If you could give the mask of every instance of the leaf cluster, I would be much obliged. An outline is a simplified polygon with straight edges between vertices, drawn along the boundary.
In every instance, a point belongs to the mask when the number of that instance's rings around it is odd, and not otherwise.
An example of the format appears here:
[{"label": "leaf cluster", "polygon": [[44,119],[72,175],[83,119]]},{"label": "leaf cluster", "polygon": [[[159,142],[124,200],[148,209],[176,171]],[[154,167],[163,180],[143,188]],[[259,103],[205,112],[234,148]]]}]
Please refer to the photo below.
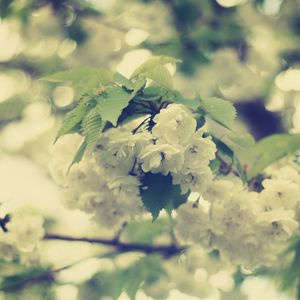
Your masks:
[{"label": "leaf cluster", "polygon": [[105,296],[110,297],[113,299],[118,299],[122,292],[125,292],[131,300],[134,300],[139,289],[143,286],[157,282],[161,278],[168,275],[161,265],[161,257],[153,255],[151,256],[143,257],[139,259],[129,267],[122,269],[116,269],[110,272],[106,271],[102,271],[95,274],[91,279],[79,287],[79,295],[81,299],[91,300],[95,300]]}]

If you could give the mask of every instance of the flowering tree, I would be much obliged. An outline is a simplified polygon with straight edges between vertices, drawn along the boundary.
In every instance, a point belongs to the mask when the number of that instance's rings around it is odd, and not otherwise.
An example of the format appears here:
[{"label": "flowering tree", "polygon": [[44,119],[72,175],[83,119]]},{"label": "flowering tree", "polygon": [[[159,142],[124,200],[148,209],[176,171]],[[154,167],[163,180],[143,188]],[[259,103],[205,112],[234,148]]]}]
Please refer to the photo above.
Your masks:
[{"label": "flowering tree", "polygon": [[[300,299],[300,245],[299,234],[300,212],[299,200],[300,182],[299,153],[300,148],[299,61],[299,0],[129,0],[125,1],[71,0],[1,0],[0,4],[0,300],[23,299],[73,300],[184,299],[235,300],[248,300],[243,289],[251,279],[274,281],[279,291],[288,292],[267,299]],[[49,198],[53,201],[55,216],[42,212],[36,207],[13,207],[12,194],[28,182],[15,166],[4,169],[3,161],[8,153],[13,161],[23,156],[47,170],[44,175],[59,194],[47,196],[48,190],[29,172],[34,191],[42,188],[41,204],[47,211]],[[13,185],[7,196],[1,190],[7,190],[5,177],[13,172]],[[72,230],[62,225],[61,219],[69,217]],[[51,142],[51,159],[46,153]],[[35,142],[31,143],[31,133],[35,131]],[[17,195],[23,204],[26,195]],[[128,71],[140,64],[130,75]],[[88,223],[83,227],[81,217]]]},{"label": "flowering tree", "polygon": [[[206,297],[217,292],[226,292],[229,285],[213,284],[221,270],[231,285],[236,284],[249,275],[265,274],[277,277],[284,289],[296,289],[299,283],[299,251],[300,181],[299,168],[295,154],[300,147],[300,134],[279,134],[270,136],[256,143],[249,133],[234,131],[235,109],[231,103],[219,98],[204,98],[198,94],[190,100],[174,89],[169,66],[181,62],[175,58],[164,56],[154,56],[135,70],[129,78],[107,69],[87,67],[80,67],[46,76],[44,80],[55,82],[70,82],[80,95],[80,99],[75,107],[66,114],[56,138],[50,167],[53,178],[61,186],[62,200],[66,208],[79,210],[88,214],[95,227],[95,233],[80,237],[66,235],[62,232],[45,232],[41,216],[29,214],[7,214],[1,219],[0,252],[3,262],[37,266],[39,259],[38,250],[43,240],[58,240],[99,244],[111,250],[99,256],[115,260],[126,253],[141,253],[129,265],[99,272],[79,289],[83,299],[97,299],[106,296],[116,299],[124,292],[133,300],[139,290],[156,299],[165,299],[173,288],[198,297]],[[27,271],[17,276],[7,276],[2,282],[2,290],[7,291],[38,283],[55,283],[55,273],[62,271],[35,267],[25,267]],[[101,237],[102,228],[112,229],[115,234],[110,237]],[[94,298],[90,295],[89,285],[96,282]]]}]

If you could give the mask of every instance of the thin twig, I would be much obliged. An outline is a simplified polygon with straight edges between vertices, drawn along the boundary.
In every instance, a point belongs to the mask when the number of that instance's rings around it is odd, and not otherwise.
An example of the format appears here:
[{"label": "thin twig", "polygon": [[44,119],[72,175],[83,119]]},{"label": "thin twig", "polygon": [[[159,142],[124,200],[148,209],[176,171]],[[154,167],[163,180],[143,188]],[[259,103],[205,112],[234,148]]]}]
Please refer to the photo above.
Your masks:
[{"label": "thin twig", "polygon": [[83,242],[103,245],[107,246],[114,247],[114,251],[106,253],[100,256],[96,256],[88,257],[64,266],[53,270],[48,270],[36,275],[29,278],[25,278],[22,280],[1,288],[0,291],[8,292],[8,291],[24,289],[32,285],[38,284],[44,282],[53,282],[55,279],[55,274],[65,270],[83,261],[93,257],[104,258],[114,256],[122,253],[133,252],[139,252],[147,254],[159,254],[166,258],[180,254],[188,248],[184,246],[179,246],[175,244],[167,245],[151,245],[136,243],[128,243],[122,242],[115,238],[111,239],[92,238],[80,237],[73,237],[64,235],[54,234],[49,233],[44,236],[44,240],[56,240],[74,242]]},{"label": "thin twig", "polygon": [[228,175],[231,171],[236,177],[237,175],[239,178],[239,173],[235,170],[233,168],[233,163],[228,164],[218,153],[216,153],[216,157],[220,162],[221,163],[220,167],[224,169],[219,171],[224,175]]},{"label": "thin twig", "polygon": [[125,221],[122,225],[121,227],[117,232],[114,238],[114,240],[119,241],[121,237],[122,233],[123,233],[128,223]]},{"label": "thin twig", "polygon": [[174,244],[168,245],[151,245],[139,243],[130,243],[122,242],[118,240],[114,239],[91,238],[83,237],[75,237],[57,234],[48,233],[44,236],[44,240],[57,240],[73,242],[82,242],[94,244],[99,244],[107,246],[114,247],[118,253],[135,252],[141,252],[147,254],[160,254],[166,257],[169,257],[177,255],[183,252],[188,247],[175,245]]},{"label": "thin twig", "polygon": [[22,280],[13,283],[4,287],[0,288],[0,291],[7,292],[12,291],[19,290],[30,287],[30,286],[44,282],[51,282],[55,281],[55,277],[54,276],[55,274],[70,268],[86,260],[90,259],[94,257],[101,258],[105,258],[113,256],[119,253],[112,251],[99,256],[93,255],[95,256],[90,256],[76,261],[56,269],[44,271],[34,276],[25,278]]},{"label": "thin twig", "polygon": [[11,215],[7,214],[2,218],[0,218],[0,227],[4,233],[8,232],[8,231],[7,227],[6,227],[10,220],[10,216]]}]

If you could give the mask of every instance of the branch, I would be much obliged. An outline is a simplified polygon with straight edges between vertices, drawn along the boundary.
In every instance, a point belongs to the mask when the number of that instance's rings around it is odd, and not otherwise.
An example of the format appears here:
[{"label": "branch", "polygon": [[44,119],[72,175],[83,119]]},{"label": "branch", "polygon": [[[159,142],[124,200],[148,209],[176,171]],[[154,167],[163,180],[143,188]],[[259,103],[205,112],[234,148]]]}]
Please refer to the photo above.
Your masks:
[{"label": "branch", "polygon": [[11,215],[7,214],[2,218],[0,218],[0,227],[5,234],[8,231],[7,227],[6,227],[10,220],[10,216]]},{"label": "branch", "polygon": [[117,253],[113,251],[113,252],[106,253],[99,256],[93,256],[87,257],[55,269],[49,270],[44,271],[34,276],[30,277],[26,277],[20,280],[16,280],[11,284],[6,284],[0,287],[0,291],[5,292],[12,292],[18,290],[22,290],[22,289],[30,287],[30,286],[46,282],[52,283],[55,282],[55,274],[68,269],[84,261],[94,257],[103,258],[105,258],[113,256],[117,254]]},{"label": "branch", "polygon": [[[55,240],[75,242],[85,242],[95,244],[99,244],[114,247],[114,251],[106,253],[100,256],[92,256],[102,258],[108,257],[112,257],[122,253],[131,252],[141,252],[147,254],[160,254],[167,258],[177,255],[183,252],[187,247],[183,246],[178,246],[174,244],[168,245],[151,245],[136,243],[128,243],[120,242],[118,238],[110,239],[93,238],[77,237],[73,237],[64,235],[54,234],[49,233],[44,236],[44,240]],[[88,257],[74,262],[56,269],[44,271],[34,276],[25,278],[19,281],[14,282],[11,284],[0,287],[0,291],[8,292],[23,289],[44,282],[55,282],[55,274],[67,269],[91,257]]]},{"label": "branch", "polygon": [[130,243],[122,242],[118,240],[114,239],[91,238],[81,237],[73,237],[64,235],[47,233],[44,237],[44,240],[56,240],[74,242],[83,242],[95,244],[99,244],[107,246],[114,247],[118,253],[135,252],[141,252],[147,254],[160,254],[166,257],[174,256],[179,254],[188,248],[185,246],[181,246],[170,244],[172,245],[152,245],[137,243]]},{"label": "branch", "polygon": [[216,154],[216,160],[217,158],[220,162],[220,165],[219,172],[224,175],[228,175],[231,171],[235,176],[240,177],[239,173],[235,170],[233,168],[233,162],[229,164],[227,163],[225,159],[222,158],[218,152]]}]

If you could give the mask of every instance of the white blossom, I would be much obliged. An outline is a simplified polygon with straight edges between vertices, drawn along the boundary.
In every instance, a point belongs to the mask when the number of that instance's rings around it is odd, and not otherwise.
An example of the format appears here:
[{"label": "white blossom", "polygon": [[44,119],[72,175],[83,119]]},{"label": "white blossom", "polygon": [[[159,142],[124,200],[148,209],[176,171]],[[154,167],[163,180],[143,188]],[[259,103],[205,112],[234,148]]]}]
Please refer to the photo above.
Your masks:
[{"label": "white blossom", "polygon": [[181,170],[181,172],[176,173],[172,173],[173,180],[173,184],[179,184],[181,188],[182,193],[184,194],[188,192],[189,191],[201,193],[206,190],[206,188],[212,180],[213,179],[213,175],[209,167],[207,166],[201,166],[203,167],[196,170]]},{"label": "white blossom", "polygon": [[25,263],[35,258],[38,247],[38,243],[44,237],[43,218],[39,215],[34,215],[18,213],[13,213],[10,217],[9,221],[6,225],[7,233],[0,229],[0,257],[10,261],[18,257],[21,262]]},{"label": "white blossom", "polygon": [[15,240],[17,248],[21,251],[28,252],[32,251],[37,246],[37,242],[44,236],[43,219],[40,215],[14,214],[11,218],[7,225],[8,233]]},{"label": "white blossom", "polygon": [[197,169],[200,165],[200,167],[204,165],[208,166],[210,160],[211,160],[215,159],[216,147],[216,146],[209,137],[203,138],[202,135],[201,131],[198,130],[191,138],[189,141],[188,145],[186,147],[184,155],[185,162],[184,163],[186,168],[193,169]]},{"label": "white blossom", "polygon": [[275,179],[269,179],[264,183],[265,189],[261,193],[248,191],[238,180],[221,180],[213,180],[204,193],[204,199],[208,200],[209,205],[204,205],[206,201],[200,200],[198,204],[189,202],[179,207],[176,229],[176,233],[179,238],[191,243],[198,243],[208,249],[217,249],[222,257],[226,258],[236,264],[240,264],[248,268],[253,269],[262,266],[270,266],[276,259],[278,254],[283,250],[284,242],[286,241],[297,232],[299,225],[295,215],[295,211],[290,208],[296,204],[288,198],[296,196],[295,192],[296,186],[292,183],[286,187],[283,183],[283,180]]},{"label": "white blossom", "polygon": [[193,117],[192,113],[188,109],[182,105],[178,104],[171,104],[166,108],[162,109],[159,114],[156,115],[153,120],[157,124],[153,127],[152,132],[154,137],[160,139],[164,142],[171,144],[180,144],[185,145],[194,133],[196,129],[196,121]]},{"label": "white blossom", "polygon": [[144,172],[161,173],[165,175],[171,172],[176,172],[181,169],[184,162],[183,150],[179,145],[161,144],[148,145],[144,150],[143,150],[139,156],[139,161]]}]

